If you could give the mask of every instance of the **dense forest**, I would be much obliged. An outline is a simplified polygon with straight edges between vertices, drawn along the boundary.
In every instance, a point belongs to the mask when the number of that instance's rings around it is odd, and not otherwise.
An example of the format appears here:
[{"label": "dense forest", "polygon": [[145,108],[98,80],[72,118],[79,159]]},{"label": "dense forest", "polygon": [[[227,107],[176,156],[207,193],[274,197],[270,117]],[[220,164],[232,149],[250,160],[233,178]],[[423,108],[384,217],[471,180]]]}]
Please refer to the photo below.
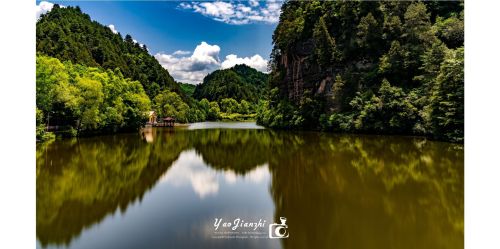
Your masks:
[{"label": "dense forest", "polygon": [[100,67],[113,70],[119,68],[124,77],[141,82],[148,96],[152,98],[162,90],[167,89],[181,94],[179,86],[169,74],[148,51],[146,45],[141,45],[133,40],[132,36],[126,35],[123,39],[120,33],[114,34],[111,29],[91,19],[89,15],[82,13],[79,7],[69,7],[62,8],[55,4],[51,11],[41,16],[36,25],[36,51],[46,55],[57,58],[62,61],[69,61],[93,67]]},{"label": "dense forest", "polygon": [[38,54],[36,61],[36,108],[37,138],[43,140],[51,138],[52,134],[46,132],[49,125],[59,127],[58,135],[67,136],[76,136],[103,133],[111,133],[136,130],[145,124],[150,110],[155,110],[160,117],[175,117],[177,122],[183,123],[226,119],[241,120],[255,117],[255,107],[245,100],[237,101],[231,98],[225,98],[220,101],[209,101],[205,98],[198,100],[190,99],[190,104],[184,101],[180,95],[167,89],[160,92],[152,99],[148,97],[139,81],[135,81],[124,77],[119,69],[113,70],[97,67],[91,67],[79,64],[74,64],[70,61],[62,62],[56,58]]},{"label": "dense forest", "polygon": [[61,8],[56,3],[51,11],[41,16],[36,25],[36,107],[37,139],[41,140],[50,139],[54,135],[47,130],[55,127],[60,136],[77,136],[101,133],[112,133],[122,131],[136,130],[143,126],[148,119],[149,111],[153,110],[161,117],[173,117],[181,123],[211,120],[243,120],[255,118],[256,104],[267,83],[267,75],[246,66],[238,65],[232,68],[219,71],[211,75],[223,74],[229,71],[236,75],[228,85],[237,89],[225,92],[219,88],[228,89],[215,77],[205,81],[210,87],[204,90],[205,97],[199,94],[195,100],[195,85],[177,83],[148,51],[146,45],[140,45],[127,34],[123,39],[120,33],[115,34],[107,27],[91,19],[87,14],[81,12],[80,7],[69,7]]},{"label": "dense forest", "polygon": [[211,73],[205,77],[202,84],[197,85],[193,95],[197,99],[206,98],[211,101],[220,101],[225,98],[232,98],[238,101],[244,100],[253,103],[257,103],[262,96],[266,88],[268,79],[268,75],[258,71],[246,65],[242,64],[243,65],[237,65],[229,69],[217,70]]},{"label": "dense forest", "polygon": [[458,142],[463,141],[464,133],[464,25],[463,2],[434,1],[424,2],[396,1],[370,2],[346,1],[288,1],[283,4],[279,23],[273,35],[273,47],[270,64],[270,90],[265,101],[260,104],[257,119],[258,123],[271,127],[289,129],[319,129],[327,131],[426,135],[433,138]]},{"label": "dense forest", "polygon": [[127,34],[123,39],[120,33],[115,34],[107,27],[93,20],[78,7],[61,8],[56,4],[50,12],[41,16],[36,25],[37,76],[37,138],[47,135],[45,127],[51,125],[66,127],[65,135],[105,133],[136,129],[145,124],[149,110],[155,110],[160,117],[173,116],[179,122],[192,122],[227,119],[236,120],[256,118],[258,123],[273,128],[319,130],[341,132],[423,135],[442,140],[462,142],[464,134],[464,23],[463,2],[427,2],[287,1],[283,4],[279,23],[273,34],[273,48],[269,65],[271,73],[265,74],[244,65],[212,72],[197,86],[177,83],[148,51],[146,45],[140,45]]},{"label": "dense forest", "polygon": [[196,87],[196,85],[187,83],[183,83],[179,82],[179,85],[181,89],[184,93],[186,95],[189,97],[193,97],[194,92]]},{"label": "dense forest", "polygon": [[42,139],[45,135],[45,124],[66,126],[65,135],[70,136],[100,132],[115,132],[123,130],[133,130],[142,125],[147,113],[150,109],[151,103],[142,86],[138,81],[134,81],[124,77],[120,71],[74,64],[69,61],[63,63],[56,58],[41,55],[37,55],[36,62],[36,108],[37,138]]}]

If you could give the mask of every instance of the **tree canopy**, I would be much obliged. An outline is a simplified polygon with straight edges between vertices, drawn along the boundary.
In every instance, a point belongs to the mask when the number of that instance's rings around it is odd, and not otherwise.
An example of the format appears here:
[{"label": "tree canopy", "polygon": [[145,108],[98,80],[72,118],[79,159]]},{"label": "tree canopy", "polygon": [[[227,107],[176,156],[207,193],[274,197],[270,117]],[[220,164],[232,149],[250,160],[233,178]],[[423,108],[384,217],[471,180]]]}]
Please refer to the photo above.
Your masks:
[{"label": "tree canopy", "polygon": [[215,71],[205,77],[202,84],[197,85],[194,91],[193,97],[200,100],[206,98],[211,101],[220,101],[225,98],[232,98],[238,101],[245,100],[256,104],[266,89],[268,76],[264,73],[258,71],[246,65],[242,64],[228,69],[218,70]]},{"label": "tree canopy", "polygon": [[257,119],[260,124],[277,128],[316,129],[350,132],[417,134],[450,141],[463,141],[463,116],[464,94],[463,75],[464,25],[463,2],[428,1],[424,2],[398,1],[365,2],[360,1],[285,1],[278,25],[273,35],[273,50],[271,54],[269,87],[273,90],[267,92],[266,101],[261,103]]},{"label": "tree canopy", "polygon": [[151,99],[162,90],[167,89],[178,93],[185,98],[178,85],[170,75],[168,71],[162,67],[154,57],[148,53],[147,46],[138,44],[128,33],[123,39],[120,33],[114,33],[110,28],[92,20],[88,14],[82,13],[79,7],[68,6],[61,9],[56,3],[51,11],[41,16],[36,25],[36,48],[37,52],[56,58],[62,61],[68,61],[88,66],[114,70],[118,68],[124,77],[139,81],[143,86],[148,95]]},{"label": "tree canopy", "polygon": [[124,78],[120,71],[105,70],[100,68],[90,67],[69,62],[62,63],[58,59],[41,55],[38,55],[36,61],[36,81],[37,117],[47,117],[47,120],[36,122],[52,125],[66,126],[75,133],[84,133],[88,134],[97,132],[125,130],[135,130],[145,123],[150,106],[150,101],[139,82]]}]

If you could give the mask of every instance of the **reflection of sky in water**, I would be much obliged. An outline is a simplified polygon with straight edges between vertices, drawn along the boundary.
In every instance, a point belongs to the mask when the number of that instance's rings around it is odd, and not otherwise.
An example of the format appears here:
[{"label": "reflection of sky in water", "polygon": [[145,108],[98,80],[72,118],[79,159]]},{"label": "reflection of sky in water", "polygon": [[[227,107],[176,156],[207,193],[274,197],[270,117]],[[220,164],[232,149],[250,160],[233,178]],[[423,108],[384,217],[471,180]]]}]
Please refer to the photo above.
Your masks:
[{"label": "reflection of sky in water", "polygon": [[[267,165],[260,166],[243,175],[238,175],[232,171],[217,171],[208,167],[200,156],[193,150],[188,150],[181,153],[171,167],[160,179],[158,183],[150,191],[146,192],[142,200],[133,203],[123,212],[118,210],[104,219],[100,222],[84,230],[80,236],[71,241],[70,247],[74,249],[83,248],[89,248],[96,249],[101,248],[112,249],[143,248],[147,244],[150,249],[159,248],[282,248],[279,240],[261,239],[212,239],[214,218],[222,218],[226,220],[233,220],[239,217],[249,221],[261,218],[271,222],[274,212],[274,205],[269,192],[270,176]],[[64,246],[49,245],[49,248],[68,248]],[[42,247],[37,240],[37,249]]]},{"label": "reflection of sky in water", "polygon": [[[37,170],[41,169],[37,178],[37,237],[50,248],[186,248],[414,248],[463,248],[463,150],[455,145],[429,141],[425,139],[385,136],[351,136],[309,132],[301,133],[231,129],[193,130],[160,128],[145,130],[140,140],[137,136],[124,134],[84,139],[55,141],[45,147],[37,147]],[[228,222],[238,218],[253,222],[264,219],[271,225],[279,215],[286,217],[291,238],[284,240],[218,240],[212,238],[214,218],[220,218]]]},{"label": "reflection of sky in water", "polygon": [[264,129],[264,127],[258,125],[254,122],[201,122],[199,123],[193,123],[188,126],[189,131],[190,130],[203,129]]},{"label": "reflection of sky in water", "polygon": [[216,171],[210,168],[206,167],[201,156],[197,154],[194,150],[190,150],[181,153],[178,160],[174,162],[171,168],[161,177],[160,182],[170,184],[175,187],[190,185],[196,194],[201,198],[211,195],[215,195],[218,193],[220,185],[225,183],[226,184],[233,185],[238,181],[259,184],[269,180],[270,175],[268,169],[267,164],[259,166],[244,175],[237,175],[233,170],[220,171]]}]

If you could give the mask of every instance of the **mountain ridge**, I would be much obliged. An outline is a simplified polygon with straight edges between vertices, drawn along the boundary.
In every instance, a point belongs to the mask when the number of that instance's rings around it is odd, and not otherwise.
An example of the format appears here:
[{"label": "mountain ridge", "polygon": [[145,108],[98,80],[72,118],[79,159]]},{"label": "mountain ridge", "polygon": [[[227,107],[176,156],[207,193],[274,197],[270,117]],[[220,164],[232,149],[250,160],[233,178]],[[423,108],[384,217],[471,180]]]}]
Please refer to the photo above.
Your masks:
[{"label": "mountain ridge", "polygon": [[68,6],[63,8],[55,4],[50,12],[42,15],[36,24],[36,51],[63,61],[68,61],[89,66],[114,70],[118,68],[125,77],[141,82],[146,92],[151,99],[164,89],[168,89],[182,95],[183,99],[187,99],[176,82],[166,69],[161,66],[154,56],[150,55],[145,45],[140,45],[127,34],[123,39],[120,33],[114,33],[110,28],[92,20],[88,14],[82,12],[78,6],[74,7]]},{"label": "mountain ridge", "polygon": [[196,85],[193,95],[194,98],[199,100],[206,98],[210,101],[219,101],[225,98],[232,98],[238,101],[245,100],[254,103],[261,99],[266,88],[267,87],[268,75],[244,64],[239,64],[230,68],[217,70],[207,75],[201,84]]}]

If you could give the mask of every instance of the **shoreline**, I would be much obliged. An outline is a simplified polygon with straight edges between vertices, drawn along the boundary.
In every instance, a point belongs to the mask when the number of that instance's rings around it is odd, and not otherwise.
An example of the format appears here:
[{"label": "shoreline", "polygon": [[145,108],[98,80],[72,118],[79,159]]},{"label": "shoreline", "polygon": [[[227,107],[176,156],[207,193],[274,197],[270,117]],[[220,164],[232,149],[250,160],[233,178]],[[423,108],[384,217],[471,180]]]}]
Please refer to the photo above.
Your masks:
[{"label": "shoreline", "polygon": [[[359,136],[381,136],[398,137],[410,139],[426,139],[430,141],[446,143],[462,146],[464,145],[464,143],[447,141],[436,139],[423,135],[384,133],[352,133],[328,131],[314,130],[281,129],[267,127],[257,124],[257,122],[253,120],[238,121],[224,120],[218,121],[208,121],[189,123],[174,123],[174,127],[154,127],[150,125],[146,125],[140,128],[136,131],[122,131],[111,133],[100,133],[90,134],[72,137],[65,137],[54,133],[55,138],[46,140],[42,140],[36,139],[36,144],[41,144],[55,140],[61,140],[75,138],[83,138],[111,136],[122,134],[142,134],[146,129],[146,132],[152,130],[152,128],[159,129],[166,128],[175,129],[177,128],[185,130],[205,129],[267,129],[273,131],[280,132],[303,133],[318,133],[324,135],[336,135]],[[252,124],[252,123],[256,125],[254,126],[231,127],[231,124]]]}]

